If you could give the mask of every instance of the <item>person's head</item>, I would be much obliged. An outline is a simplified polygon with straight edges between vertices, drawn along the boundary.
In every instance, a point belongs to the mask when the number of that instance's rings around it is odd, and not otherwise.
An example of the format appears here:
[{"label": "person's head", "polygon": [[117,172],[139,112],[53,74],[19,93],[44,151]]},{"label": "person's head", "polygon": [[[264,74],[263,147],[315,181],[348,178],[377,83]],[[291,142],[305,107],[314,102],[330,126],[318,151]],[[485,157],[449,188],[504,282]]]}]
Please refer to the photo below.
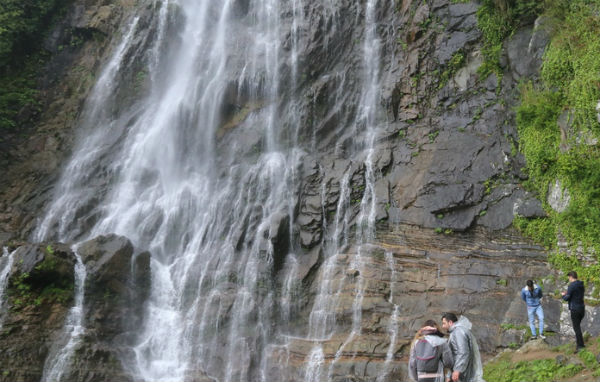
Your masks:
[{"label": "person's head", "polygon": [[423,323],[422,328],[433,328],[438,332],[440,332],[440,328],[437,323],[433,320],[429,319],[430,320],[427,320]]},{"label": "person's head", "polygon": [[533,288],[534,284],[532,280],[527,280],[526,282],[527,288],[530,290],[528,291],[533,291]]},{"label": "person's head", "polygon": [[[442,332],[436,321],[429,319],[423,323],[422,328],[423,333],[425,334],[429,334],[436,335],[440,337],[444,337],[444,333],[442,333]],[[427,330],[423,330],[423,329],[427,328]]]},{"label": "person's head", "polygon": [[457,316],[453,313],[449,312],[447,312],[442,314],[442,326],[444,330],[449,330],[458,320]]},{"label": "person's head", "polygon": [[570,283],[578,279],[578,275],[577,275],[576,271],[571,271],[567,273],[567,275]]},{"label": "person's head", "polygon": [[445,336],[444,335],[441,331],[437,323],[433,320],[429,319],[424,322],[421,327],[416,333],[414,339],[416,341],[420,339],[425,337],[427,335],[436,335],[441,337]]}]

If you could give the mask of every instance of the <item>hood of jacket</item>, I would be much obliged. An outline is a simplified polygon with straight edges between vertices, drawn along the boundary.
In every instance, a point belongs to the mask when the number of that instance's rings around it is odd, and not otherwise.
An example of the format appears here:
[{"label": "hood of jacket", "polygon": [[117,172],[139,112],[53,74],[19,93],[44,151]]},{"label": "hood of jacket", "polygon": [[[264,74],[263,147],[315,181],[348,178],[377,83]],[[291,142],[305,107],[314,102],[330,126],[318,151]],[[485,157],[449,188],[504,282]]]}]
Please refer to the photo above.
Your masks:
[{"label": "hood of jacket", "polygon": [[437,335],[427,335],[423,338],[433,346],[436,347],[444,344],[447,340],[443,337],[441,337]]},{"label": "hood of jacket", "polygon": [[456,323],[453,324],[449,331],[452,331],[457,328],[462,328],[466,329],[470,331],[472,327],[472,324],[468,318],[464,316],[461,316]]}]

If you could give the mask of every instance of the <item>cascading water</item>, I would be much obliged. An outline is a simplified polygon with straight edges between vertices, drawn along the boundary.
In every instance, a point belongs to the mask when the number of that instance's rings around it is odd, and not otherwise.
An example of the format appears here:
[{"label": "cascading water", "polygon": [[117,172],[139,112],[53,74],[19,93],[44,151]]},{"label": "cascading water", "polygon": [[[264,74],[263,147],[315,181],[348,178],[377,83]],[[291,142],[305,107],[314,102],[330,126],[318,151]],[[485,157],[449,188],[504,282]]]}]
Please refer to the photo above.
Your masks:
[{"label": "cascading water", "polygon": [[0,329],[2,328],[5,309],[4,304],[5,299],[4,298],[5,291],[8,283],[8,279],[14,260],[14,252],[9,252],[7,248],[3,246],[2,252],[2,256],[0,256]]},{"label": "cascading water", "polygon": [[[316,133],[305,128],[316,124],[301,114],[304,101],[298,94],[306,75],[302,48],[307,45],[306,2],[302,0],[222,0],[146,1],[154,14],[134,16],[88,100],[81,121],[82,137],[56,188],[57,194],[36,230],[35,239],[81,240],[112,232],[128,237],[138,249],[151,251],[152,282],[143,325],[133,346],[134,358],[123,362],[135,381],[190,381],[207,375],[222,382],[269,381],[270,357],[279,352],[287,352],[291,329],[276,320],[289,318],[295,308],[294,279],[299,272],[296,254],[300,251],[294,223],[299,195],[299,171],[303,158],[318,146]],[[380,43],[377,34],[376,0],[358,6],[357,26],[364,25],[361,67],[354,75],[359,77],[358,108],[348,108],[349,75],[332,66],[322,78],[335,80],[332,110],[356,127],[350,135],[361,139],[352,150],[361,160],[344,168],[334,219],[323,221],[323,258],[316,295],[309,318],[306,340],[314,343],[301,379],[320,381],[327,375],[322,343],[334,334],[340,293],[349,282],[343,269],[355,270],[352,330],[345,344],[360,334],[365,244],[373,239],[376,199],[374,190],[373,149],[377,134]],[[117,101],[119,81],[138,68],[141,61],[149,79],[148,90],[125,107]],[[364,167],[364,192],[357,217],[350,199],[350,179],[355,166]],[[329,37],[339,29],[342,3],[328,1],[319,9],[332,24],[323,49],[330,48]],[[59,380],[68,363],[52,359],[45,374]],[[237,136],[230,144],[220,144],[223,136]],[[282,269],[287,273],[280,283],[274,275]],[[354,254],[342,255],[352,244],[356,243]],[[351,224],[358,226],[353,238]]]},{"label": "cascading water", "polygon": [[398,318],[400,307],[399,305],[394,303],[394,283],[396,283],[396,266],[394,257],[392,252],[386,252],[385,255],[386,262],[390,270],[390,295],[388,300],[394,307],[388,326],[389,340],[390,341],[386,355],[383,371],[377,378],[377,382],[384,382],[388,380],[388,374],[390,370],[390,366],[394,356],[394,351],[398,334]]},{"label": "cascading water", "polygon": [[65,373],[68,369],[81,338],[85,331],[83,316],[84,293],[84,289],[86,277],[86,269],[81,258],[77,252],[76,248],[73,248],[76,257],[75,272],[75,284],[74,305],[70,310],[66,319],[64,336],[66,339],[66,344],[49,357],[46,360],[41,381],[48,382],[60,381]]},{"label": "cascading water", "polygon": [[[368,0],[365,5],[365,29],[362,50],[363,50],[361,96],[356,117],[353,123],[356,135],[366,137],[363,147],[363,153],[356,156],[366,155],[363,165],[365,169],[364,184],[365,191],[361,199],[359,215],[356,220],[356,248],[349,262],[347,272],[343,272],[339,277],[339,265],[335,263],[339,248],[336,243],[343,242],[341,248],[345,248],[349,240],[348,235],[349,210],[348,199],[343,196],[349,194],[347,174],[340,183],[340,195],[336,216],[343,216],[342,222],[336,220],[334,233],[331,238],[336,245],[328,247],[330,253],[323,270],[320,290],[312,310],[309,333],[321,338],[332,335],[331,322],[335,323],[335,317],[340,295],[346,281],[346,274],[354,274],[354,300],[352,306],[352,326],[348,335],[337,351],[328,369],[327,380],[331,380],[334,372],[334,368],[350,344],[361,334],[362,320],[362,303],[364,294],[365,282],[363,274],[365,245],[374,239],[376,202],[374,187],[375,178],[372,164],[373,148],[377,134],[376,126],[379,100],[379,64],[380,44],[376,29],[377,25],[376,14],[377,0]],[[319,380],[323,377],[314,373],[320,373],[323,361],[314,354],[322,354],[322,346],[318,341],[308,359],[306,381]],[[337,291],[332,290],[332,277],[338,272]],[[343,222],[341,231],[339,224]],[[317,322],[314,317],[320,318]],[[362,145],[357,142],[357,147]],[[318,359],[318,365],[314,363]],[[362,129],[362,134],[358,133]]]}]

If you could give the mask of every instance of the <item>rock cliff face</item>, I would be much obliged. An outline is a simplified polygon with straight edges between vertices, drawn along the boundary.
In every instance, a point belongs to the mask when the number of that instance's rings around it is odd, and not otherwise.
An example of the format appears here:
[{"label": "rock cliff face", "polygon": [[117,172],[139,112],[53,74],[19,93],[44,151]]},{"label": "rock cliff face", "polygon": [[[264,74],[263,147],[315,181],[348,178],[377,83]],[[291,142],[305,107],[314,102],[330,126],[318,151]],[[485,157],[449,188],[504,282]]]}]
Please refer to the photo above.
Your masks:
[{"label": "rock cliff face", "polygon": [[3,346],[0,355],[3,366],[2,381],[35,381],[43,379],[86,380],[130,380],[121,365],[120,359],[131,356],[130,349],[123,349],[127,336],[132,336],[142,317],[140,308],[147,297],[149,277],[149,253],[143,253],[133,256],[133,247],[127,239],[113,235],[106,237],[102,236],[82,244],[76,249],[87,269],[83,297],[83,308],[80,312],[85,333],[81,334],[83,345],[74,349],[75,355],[64,372],[52,374],[52,361],[58,358],[70,339],[74,324],[65,326],[65,321],[72,321],[74,298],[77,291],[74,269],[76,255],[67,245],[51,243],[44,246],[34,245],[21,246],[8,256],[12,257],[12,267],[8,274],[7,310],[2,313],[2,332]]},{"label": "rock cliff face", "polygon": [[[284,35],[283,50],[297,49],[300,75],[293,77],[293,61],[281,63],[282,83],[297,82],[295,93],[282,90],[281,110],[291,102],[301,119],[282,122],[284,135],[295,135],[301,155],[294,169],[295,188],[290,210],[276,211],[265,225],[260,213],[235,216],[216,240],[233,244],[216,248],[206,264],[189,263],[185,271],[200,275],[184,284],[178,302],[192,311],[185,320],[219,316],[212,327],[193,326],[187,336],[209,341],[214,353],[192,347],[182,380],[357,381],[403,380],[410,341],[421,322],[449,310],[465,314],[472,321],[483,352],[492,353],[522,340],[523,330],[502,330],[500,324],[525,324],[526,311],[517,294],[529,277],[540,281],[549,295],[562,286],[548,266],[544,249],[527,241],[510,227],[515,214],[531,218],[544,215],[540,202],[521,188],[523,160],[514,148],[518,141],[513,115],[519,80],[535,77],[549,36],[545,30],[526,25],[505,43],[502,78],[479,78],[481,34],[477,26],[477,2],[457,3],[447,0],[411,1],[378,1],[374,14],[379,45],[377,119],[378,134],[371,143],[356,115],[365,95],[359,80],[364,53],[362,44],[368,32],[364,2],[339,0],[331,13],[319,2],[302,3],[300,37]],[[152,353],[141,330],[158,301],[149,294],[171,286],[151,284],[160,270],[155,264],[184,244],[166,241],[160,245],[148,244],[168,225],[167,237],[192,218],[171,221],[160,212],[139,224],[134,238],[106,234],[78,244],[76,253],[63,243],[25,244],[50,203],[53,188],[72,151],[86,96],[130,20],[129,15],[138,12],[140,33],[125,56],[130,64],[116,77],[120,83],[109,110],[133,125],[139,116],[136,100],[149,86],[142,59],[159,32],[155,21],[161,2],[144,3],[77,0],[46,42],[56,54],[41,84],[48,97],[41,125],[9,153],[4,181],[0,187],[0,244],[19,248],[1,257],[6,264],[11,260],[0,338],[0,381],[36,381],[48,376],[52,363],[68,345],[67,321],[77,295],[75,267],[79,255],[86,272],[81,311],[83,331],[59,377],[65,380],[122,381],[151,380],[133,366]],[[234,153],[254,162],[266,139],[251,122],[264,111],[266,102],[234,81],[246,67],[235,67],[220,107],[221,123],[215,133],[216,173],[228,173]],[[72,219],[67,238],[75,242],[88,235],[108,207],[102,204],[116,181],[107,164],[116,151],[107,150],[86,178],[94,194],[74,211],[61,211]],[[254,250],[270,260],[249,272],[220,271],[240,258],[215,261],[221,251]],[[554,341],[569,338],[562,304],[550,297],[545,303],[547,326],[559,334]],[[172,2],[166,33],[177,46],[184,17]],[[250,285],[260,294],[257,301],[238,303],[236,291],[248,285],[238,277],[266,276]],[[373,194],[372,231],[361,237],[366,189]],[[329,254],[332,221],[342,224],[349,238]],[[231,362],[233,332],[244,338],[249,356]],[[201,296],[205,311],[198,313],[192,299],[195,286],[213,285],[211,295]],[[233,1],[232,17],[248,21],[249,1]],[[286,3],[278,10],[287,24],[297,9]],[[59,51],[57,47],[75,34],[84,42]],[[584,328],[596,335],[593,307]],[[247,322],[236,321],[236,309],[248,311]],[[321,336],[315,321],[336,330]],[[111,145],[120,147],[125,135],[113,138]],[[348,206],[343,219],[336,217],[345,202]],[[190,214],[198,213],[184,194]],[[144,173],[148,183],[158,174]],[[181,242],[194,242],[188,232]],[[250,205],[258,193],[244,198]],[[209,229],[199,241],[211,239]]]}]

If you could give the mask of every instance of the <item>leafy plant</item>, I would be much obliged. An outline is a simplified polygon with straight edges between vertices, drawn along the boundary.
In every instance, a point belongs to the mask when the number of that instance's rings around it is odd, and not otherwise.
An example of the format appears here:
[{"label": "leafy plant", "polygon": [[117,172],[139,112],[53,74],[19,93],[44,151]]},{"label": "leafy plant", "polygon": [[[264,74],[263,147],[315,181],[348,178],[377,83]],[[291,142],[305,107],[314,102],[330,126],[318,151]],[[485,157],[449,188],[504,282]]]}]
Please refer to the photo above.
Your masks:
[{"label": "leafy plant", "polygon": [[578,354],[579,358],[583,361],[587,369],[595,369],[599,366],[596,357],[593,353],[586,349],[582,349],[582,350],[578,352]]},{"label": "leafy plant", "polygon": [[53,19],[69,0],[39,0],[35,1],[4,0],[0,1],[0,130],[13,129],[17,127],[19,115],[24,109],[28,109],[32,115],[40,111],[37,100],[36,79],[38,70],[42,65],[46,56],[42,51],[41,43],[44,39],[39,37],[47,30]]},{"label": "leafy plant", "polygon": [[[595,145],[588,143],[600,139],[600,126],[595,108],[600,98],[600,62],[597,58],[600,54],[600,3],[596,1],[576,0],[571,1],[554,0],[544,2],[544,13],[553,20],[555,33],[544,56],[540,82],[536,84],[528,83],[521,87],[522,103],[517,109],[517,123],[520,137],[519,148],[526,158],[529,180],[523,184],[530,190],[538,194],[541,200],[546,200],[549,187],[558,179],[569,192],[571,198],[567,210],[558,213],[545,203],[548,217],[540,219],[514,219],[515,226],[548,248],[555,249],[559,232],[573,247],[581,246],[583,250],[595,254],[597,260],[600,253],[600,191],[597,186],[600,182],[600,152]],[[577,270],[581,279],[596,283],[600,282],[600,267],[597,263],[585,266],[573,255],[555,250],[551,253],[550,261],[555,267],[564,271]],[[561,116],[566,119],[562,132],[557,122]]]},{"label": "leafy plant", "polygon": [[570,377],[580,372],[583,368],[582,366],[573,364],[565,365],[558,364],[554,359],[547,359],[527,361],[522,361],[515,363],[511,362],[509,353],[505,354],[496,361],[488,364],[484,367],[484,379],[496,382],[549,382],[557,379]]},{"label": "leafy plant", "polygon": [[530,19],[539,13],[542,9],[543,2],[536,0],[483,0],[482,4],[477,13],[478,22],[478,26],[482,33],[484,42],[482,52],[484,58],[484,62],[478,70],[483,79],[492,73],[496,73],[499,79],[502,74],[502,70],[500,66],[500,57],[504,40],[512,34],[518,27],[523,22]]}]

